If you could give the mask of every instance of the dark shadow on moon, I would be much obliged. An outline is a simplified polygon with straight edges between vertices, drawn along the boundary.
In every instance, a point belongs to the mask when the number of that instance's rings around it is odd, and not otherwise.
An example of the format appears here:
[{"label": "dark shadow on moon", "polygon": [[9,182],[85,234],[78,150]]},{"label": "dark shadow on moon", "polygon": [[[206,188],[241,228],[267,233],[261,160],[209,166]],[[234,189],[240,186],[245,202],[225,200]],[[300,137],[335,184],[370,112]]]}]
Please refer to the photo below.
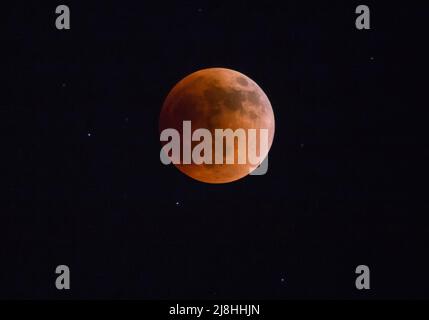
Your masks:
[{"label": "dark shadow on moon", "polygon": [[243,86],[248,86],[248,81],[243,77],[239,77],[237,78],[236,79],[237,83]]},{"label": "dark shadow on moon", "polygon": [[[265,109],[261,102],[261,98],[260,93],[253,91],[247,91],[232,89],[234,88],[229,89],[218,86],[211,86],[204,91],[204,96],[207,101],[207,104],[212,108],[216,115],[220,112],[222,112],[222,106],[234,112],[240,112],[241,115],[246,116],[253,120],[255,120],[259,118],[258,114]],[[249,102],[249,106],[245,107],[243,102]]]},{"label": "dark shadow on moon", "polygon": [[254,91],[250,91],[248,92],[247,93],[247,98],[250,103],[255,106],[258,106],[258,108],[261,104],[260,94],[258,92]]},{"label": "dark shadow on moon", "polygon": [[234,111],[238,111],[243,109],[243,103],[246,99],[246,95],[242,91],[233,89],[226,89],[222,87],[216,86],[212,86],[204,91],[204,95],[208,102],[210,106],[219,106],[219,108],[221,103],[230,110]]}]

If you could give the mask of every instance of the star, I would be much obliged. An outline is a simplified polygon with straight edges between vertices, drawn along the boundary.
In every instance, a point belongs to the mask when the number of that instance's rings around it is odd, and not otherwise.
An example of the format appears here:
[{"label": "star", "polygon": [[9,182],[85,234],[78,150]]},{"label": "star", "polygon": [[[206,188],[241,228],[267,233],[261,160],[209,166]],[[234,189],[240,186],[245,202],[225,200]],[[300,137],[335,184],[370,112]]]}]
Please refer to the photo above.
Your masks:
[{"label": "star", "polygon": [[91,133],[86,134],[89,136],[87,137],[91,137]]},{"label": "star", "polygon": [[179,206],[181,204],[178,202],[176,202],[176,206]]},{"label": "star", "polygon": [[285,282],[285,278],[281,278],[280,280],[283,284]]},{"label": "star", "polygon": [[370,60],[373,61],[374,59],[373,55],[372,57],[371,55]]},{"label": "star", "polygon": [[66,87],[66,83],[62,83],[61,87],[62,86],[64,89]]}]

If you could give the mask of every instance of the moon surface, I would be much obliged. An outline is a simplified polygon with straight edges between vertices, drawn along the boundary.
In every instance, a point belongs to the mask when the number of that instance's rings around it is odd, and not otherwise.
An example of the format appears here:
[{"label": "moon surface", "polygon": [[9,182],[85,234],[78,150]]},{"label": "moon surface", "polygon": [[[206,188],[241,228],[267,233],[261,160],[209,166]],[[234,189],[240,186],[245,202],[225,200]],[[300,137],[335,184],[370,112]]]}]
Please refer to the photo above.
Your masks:
[{"label": "moon surface", "polygon": [[[212,68],[200,70],[189,75],[176,84],[166,98],[161,111],[159,124],[161,133],[164,129],[175,128],[183,138],[183,121],[191,121],[192,131],[201,128],[208,129],[212,134],[213,154],[214,158],[215,129],[246,129],[246,136],[249,129],[268,129],[268,149],[265,154],[261,155],[261,161],[265,158],[272,144],[275,128],[275,121],[273,111],[269,100],[261,88],[251,79],[245,75],[233,70],[222,68]],[[248,159],[246,164],[238,164],[236,160],[233,164],[214,164],[194,164],[175,164],[177,168],[185,174],[199,181],[216,184],[232,182],[245,177],[259,166],[250,163]],[[257,134],[257,154],[259,157],[259,134]],[[235,139],[234,149],[236,155],[238,147],[237,139]],[[192,142],[192,149],[200,142]],[[183,144],[181,140],[181,152],[183,149]]]}]

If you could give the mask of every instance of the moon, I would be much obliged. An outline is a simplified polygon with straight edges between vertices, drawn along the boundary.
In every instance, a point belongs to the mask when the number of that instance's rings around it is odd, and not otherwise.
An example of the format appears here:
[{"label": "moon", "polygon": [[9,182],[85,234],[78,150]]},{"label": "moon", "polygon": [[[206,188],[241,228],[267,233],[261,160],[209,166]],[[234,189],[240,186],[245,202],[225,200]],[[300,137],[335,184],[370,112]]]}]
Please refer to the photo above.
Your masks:
[{"label": "moon", "polygon": [[[273,141],[275,126],[274,114],[270,101],[264,92],[252,79],[241,73],[230,69],[220,68],[209,68],[192,73],[176,84],[165,99],[160,115],[159,126],[160,131],[170,128],[176,129],[183,137],[183,121],[191,121],[193,131],[202,127],[211,131],[213,138],[215,129],[230,129],[234,130],[242,128],[246,130],[253,129],[268,129],[268,149],[265,154],[260,155],[262,160],[266,157]],[[233,182],[246,176],[258,167],[248,161],[244,164],[238,164],[236,160],[233,164],[194,164],[175,164],[180,171],[192,178],[202,182],[216,184]],[[234,151],[237,152],[237,143],[235,142]],[[192,142],[192,147],[199,142]],[[257,143],[257,151],[259,156],[259,147]],[[213,156],[214,154],[214,139],[213,140]]]}]

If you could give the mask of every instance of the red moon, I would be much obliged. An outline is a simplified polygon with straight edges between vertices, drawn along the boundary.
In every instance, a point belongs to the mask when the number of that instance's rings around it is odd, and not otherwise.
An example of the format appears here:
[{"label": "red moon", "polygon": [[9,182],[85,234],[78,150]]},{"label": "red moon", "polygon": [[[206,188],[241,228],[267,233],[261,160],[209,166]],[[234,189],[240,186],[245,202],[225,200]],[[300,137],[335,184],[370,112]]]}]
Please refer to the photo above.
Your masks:
[{"label": "red moon", "polygon": [[[273,141],[275,126],[275,121],[272,107],[268,98],[261,88],[251,79],[245,75],[233,70],[222,68],[211,68],[201,70],[191,74],[177,83],[168,95],[162,107],[159,124],[160,132],[169,128],[176,129],[183,138],[183,121],[192,121],[192,131],[201,128],[207,129],[214,135],[214,129],[241,129],[264,129],[268,129],[268,149],[264,155],[260,155],[258,144],[256,149],[262,160],[266,157]],[[202,182],[215,184],[232,182],[245,177],[259,166],[249,163],[239,164],[235,160],[233,164],[213,164],[175,164],[180,171],[194,179]],[[236,152],[238,143],[233,143]],[[192,147],[199,142],[192,142]],[[213,142],[213,155],[214,153],[214,140]]]}]

